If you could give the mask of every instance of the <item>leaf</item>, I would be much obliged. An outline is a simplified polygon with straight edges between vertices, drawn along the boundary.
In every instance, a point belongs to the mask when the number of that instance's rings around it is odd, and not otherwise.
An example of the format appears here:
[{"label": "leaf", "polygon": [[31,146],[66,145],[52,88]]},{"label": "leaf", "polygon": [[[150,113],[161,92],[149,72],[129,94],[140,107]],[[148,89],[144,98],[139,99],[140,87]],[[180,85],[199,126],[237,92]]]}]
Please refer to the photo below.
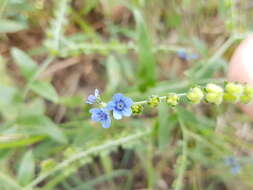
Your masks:
[{"label": "leaf", "polygon": [[12,48],[11,50],[11,54],[16,63],[20,68],[21,70],[21,74],[28,80],[30,80],[34,75],[38,68],[38,67],[35,61],[28,55],[23,51],[17,48]]},{"label": "leaf", "polygon": [[138,69],[139,87],[141,91],[145,91],[150,87],[154,86],[156,81],[157,76],[156,69],[156,60],[154,55],[152,51],[152,46],[147,28],[142,15],[141,15],[140,11],[136,10],[135,9],[134,14],[137,24],[138,44],[138,52],[139,60]]},{"label": "leaf", "polygon": [[34,116],[30,116],[26,117],[18,118],[17,123],[20,127],[21,128],[23,128],[23,133],[28,132],[26,133],[41,135],[45,134],[52,138],[54,140],[61,143],[66,143],[67,141],[67,139],[63,132],[60,130],[58,126],[47,117],[42,115],[41,116],[37,116],[35,114]]},{"label": "leaf", "polygon": [[34,176],[35,172],[35,164],[33,156],[32,151],[28,151],[23,157],[20,164],[18,171],[18,180],[21,185],[26,185],[30,182],[31,182]]},{"label": "leaf", "polygon": [[26,24],[11,20],[4,19],[0,19],[0,33],[10,33],[17,32],[21,30],[23,30],[27,28],[27,25]]},{"label": "leaf", "polygon": [[108,82],[106,91],[110,92],[114,92],[118,86],[121,80],[121,76],[122,76],[120,69],[120,65],[119,64],[114,56],[109,56],[107,60],[106,66],[107,70]]},{"label": "leaf", "polygon": [[59,99],[58,95],[54,88],[50,83],[42,81],[35,81],[30,85],[32,86],[30,86],[33,91],[39,95],[55,103],[57,103]]},{"label": "leaf", "polygon": [[176,116],[173,114],[174,115],[169,115],[169,109],[168,105],[161,104],[158,108],[159,112],[158,113],[158,133],[157,131],[158,137],[158,144],[160,151],[166,151],[166,145],[168,145],[170,141],[171,136],[171,132],[173,128],[172,126],[176,124],[177,120]]},{"label": "leaf", "polygon": [[84,103],[85,102],[83,97],[79,96],[68,96],[64,97],[60,97],[59,102],[61,104],[67,107],[75,108],[78,107],[82,106]]}]

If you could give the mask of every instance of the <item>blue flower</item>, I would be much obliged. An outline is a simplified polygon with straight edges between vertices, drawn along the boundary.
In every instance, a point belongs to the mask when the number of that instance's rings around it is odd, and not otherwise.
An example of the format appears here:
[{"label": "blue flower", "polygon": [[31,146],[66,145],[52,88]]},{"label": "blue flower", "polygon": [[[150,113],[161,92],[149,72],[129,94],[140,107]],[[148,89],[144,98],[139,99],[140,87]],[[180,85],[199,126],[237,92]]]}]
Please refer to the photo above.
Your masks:
[{"label": "blue flower", "polygon": [[238,162],[235,157],[231,156],[226,158],[225,159],[224,161],[226,165],[230,167],[230,172],[234,175],[238,174],[240,171],[241,167],[239,163]]},{"label": "blue flower", "polygon": [[198,59],[199,57],[197,54],[193,53],[188,53],[184,50],[186,49],[180,49],[177,53],[178,57],[183,60],[185,61],[189,61]]},{"label": "blue flower", "polygon": [[120,93],[118,93],[114,95],[112,101],[111,101],[108,103],[106,108],[110,111],[112,110],[113,112],[113,117],[118,120],[123,118],[121,117],[123,116],[127,117],[131,116],[132,112],[131,106],[133,105],[133,100],[130,98],[126,97],[122,94]]},{"label": "blue flower", "polygon": [[92,114],[91,119],[96,122],[101,122],[103,128],[109,128],[111,124],[111,120],[108,110],[103,108],[93,108],[92,110],[91,108],[89,112]]},{"label": "blue flower", "polygon": [[99,94],[99,90],[97,89],[95,89],[94,95],[89,95],[86,101],[87,104],[94,104],[100,96]]},{"label": "blue flower", "polygon": [[230,168],[230,172],[234,175],[238,174],[240,172],[241,166],[240,165],[236,165]]}]

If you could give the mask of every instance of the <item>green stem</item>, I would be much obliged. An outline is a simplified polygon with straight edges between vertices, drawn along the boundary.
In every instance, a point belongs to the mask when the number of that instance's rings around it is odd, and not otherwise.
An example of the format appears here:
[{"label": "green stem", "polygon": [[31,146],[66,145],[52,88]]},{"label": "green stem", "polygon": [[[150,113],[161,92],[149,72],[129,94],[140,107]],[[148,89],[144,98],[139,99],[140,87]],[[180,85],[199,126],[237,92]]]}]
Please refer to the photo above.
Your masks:
[{"label": "green stem", "polygon": [[[149,103],[148,102],[148,100],[142,100],[144,101],[140,101],[134,102],[134,105],[141,105]],[[166,99],[168,97],[166,96],[160,96],[159,98],[161,101]],[[177,96],[181,97],[186,95],[186,93],[180,93],[175,95],[177,95]]]},{"label": "green stem", "polygon": [[76,161],[92,155],[96,153],[102,152],[104,150],[124,144],[129,142],[133,142],[135,140],[143,137],[149,134],[150,133],[150,129],[146,131],[137,133],[137,134],[127,136],[114,141],[111,141],[105,144],[103,144],[99,146],[97,146],[86,151],[83,151],[79,153],[60,163],[51,170],[42,174],[38,177],[32,182],[26,186],[23,190],[27,190],[31,189],[37,185],[48,177],[55,173],[55,172],[59,171],[63,169],[71,164]]},{"label": "green stem", "polygon": [[187,156],[188,152],[187,141],[187,135],[184,124],[180,117],[179,116],[179,120],[180,128],[182,132],[182,139],[183,143],[182,148],[182,157],[181,164],[179,170],[179,172],[177,178],[175,182],[174,190],[181,190],[183,187],[183,179],[184,175],[187,165]]}]

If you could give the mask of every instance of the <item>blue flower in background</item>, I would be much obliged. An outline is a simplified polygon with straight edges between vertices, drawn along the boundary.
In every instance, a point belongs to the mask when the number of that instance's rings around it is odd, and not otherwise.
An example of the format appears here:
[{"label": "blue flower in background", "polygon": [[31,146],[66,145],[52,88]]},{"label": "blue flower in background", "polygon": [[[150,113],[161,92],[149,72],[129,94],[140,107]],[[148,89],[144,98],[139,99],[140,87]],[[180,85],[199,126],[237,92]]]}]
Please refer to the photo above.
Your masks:
[{"label": "blue flower in background", "polygon": [[113,117],[118,120],[123,118],[121,117],[123,116],[127,117],[131,116],[132,112],[131,106],[133,105],[133,100],[130,98],[126,97],[122,94],[120,93],[118,93],[113,96],[113,100],[108,103],[106,108],[110,111],[112,110],[113,112]]},{"label": "blue flower in background", "polygon": [[98,89],[95,89],[94,95],[89,95],[86,101],[87,104],[93,104],[100,98],[99,91]]},{"label": "blue flower in background", "polygon": [[240,171],[241,167],[236,158],[231,156],[226,158],[225,159],[224,161],[226,165],[230,167],[230,172],[234,175],[238,174]]},{"label": "blue flower in background", "polygon": [[91,108],[89,112],[92,114],[91,118],[92,120],[97,122],[101,122],[103,128],[109,128],[111,124],[111,119],[109,113],[106,109],[102,108],[93,108],[92,110]]},{"label": "blue flower in background", "polygon": [[199,58],[199,56],[197,54],[193,53],[187,53],[184,49],[180,49],[177,53],[178,57],[183,60],[185,61],[189,61],[194,60]]}]

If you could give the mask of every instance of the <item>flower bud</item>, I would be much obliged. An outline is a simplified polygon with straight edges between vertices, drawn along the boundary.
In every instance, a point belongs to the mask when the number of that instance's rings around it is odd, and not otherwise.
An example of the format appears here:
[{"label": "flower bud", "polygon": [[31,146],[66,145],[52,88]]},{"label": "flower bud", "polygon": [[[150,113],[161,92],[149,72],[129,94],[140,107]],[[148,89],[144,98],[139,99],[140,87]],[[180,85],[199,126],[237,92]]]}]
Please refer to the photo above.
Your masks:
[{"label": "flower bud", "polygon": [[231,93],[229,93],[225,92],[223,97],[224,101],[228,102],[235,103],[237,102],[239,97]]},{"label": "flower bud", "polygon": [[240,101],[245,104],[248,104],[251,100],[252,102],[253,96],[253,89],[250,85],[246,85],[244,88],[243,94],[240,98]]},{"label": "flower bud", "polygon": [[215,84],[211,83],[207,84],[207,85],[205,89],[207,93],[223,93],[223,89],[219,86]]},{"label": "flower bud", "polygon": [[204,95],[204,94],[200,87],[193,87],[195,88],[191,88],[189,92],[188,92],[186,96],[188,99],[189,100],[194,104],[196,104],[201,103],[199,102],[203,99]]},{"label": "flower bud", "polygon": [[143,109],[144,109],[142,105],[138,104],[133,105],[131,106],[132,112],[132,113],[136,115],[142,113]]},{"label": "flower bud", "polygon": [[54,166],[55,168],[56,163],[57,162],[53,159],[49,159],[42,161],[40,164],[41,172],[45,172],[50,171]]},{"label": "flower bud", "polygon": [[244,92],[243,90],[244,95],[246,95],[252,97],[253,95],[253,87],[249,86],[251,85],[246,85],[244,88]]},{"label": "flower bud", "polygon": [[153,107],[157,107],[160,102],[160,98],[158,96],[152,95],[148,100],[148,102],[147,102],[149,106]]},{"label": "flower bud", "polygon": [[236,103],[239,99],[243,92],[243,86],[241,84],[237,84],[233,82],[230,82],[226,84],[225,89],[224,97],[223,97],[225,101],[233,103]]},{"label": "flower bud", "polygon": [[217,105],[221,104],[223,99],[223,92],[218,92],[220,93],[207,93],[205,97],[206,101],[209,103],[213,103]]},{"label": "flower bud", "polygon": [[237,95],[241,95],[243,91],[244,90],[242,85],[241,84],[237,84],[232,82],[228,82],[230,83],[227,83],[225,87],[225,91],[228,93]]},{"label": "flower bud", "polygon": [[166,102],[171,106],[176,106],[177,105],[179,100],[179,96],[177,94],[173,93],[169,94],[166,98]]}]

